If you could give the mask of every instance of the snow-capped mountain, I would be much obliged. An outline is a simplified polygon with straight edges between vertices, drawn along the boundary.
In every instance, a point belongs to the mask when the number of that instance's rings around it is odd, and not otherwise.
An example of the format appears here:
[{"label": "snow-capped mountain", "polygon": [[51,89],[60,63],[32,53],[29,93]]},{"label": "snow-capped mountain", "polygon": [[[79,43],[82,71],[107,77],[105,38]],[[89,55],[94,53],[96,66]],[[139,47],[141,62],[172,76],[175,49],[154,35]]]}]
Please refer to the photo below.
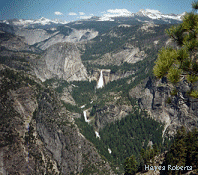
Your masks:
[{"label": "snow-capped mountain", "polygon": [[181,14],[178,15],[174,14],[162,14],[160,11],[156,10],[147,9],[145,10],[141,9],[140,11],[135,14],[135,15],[140,16],[149,17],[147,18],[156,19],[170,19],[177,20],[181,21],[182,20],[182,16],[186,15],[185,14],[185,12]]},{"label": "snow-capped mountain", "polygon": [[11,25],[18,26],[27,27],[35,25],[41,25],[45,26],[44,25],[62,24],[66,24],[69,22],[65,21],[61,21],[57,19],[53,20],[52,20],[42,17],[42,18],[34,20],[29,19],[31,20],[18,19],[6,20],[0,21],[2,23],[10,24]]},{"label": "snow-capped mountain", "polygon": [[[182,20],[182,18],[185,14],[185,12],[181,14],[163,14],[158,10],[153,10],[149,9],[143,10],[145,9],[138,10],[140,11],[136,13],[132,13],[125,9],[117,9],[109,11],[108,12],[99,17],[96,17],[94,16],[88,19],[79,20],[82,21],[115,21],[116,18],[121,18],[125,17],[126,18],[135,19],[138,21],[140,21],[140,19],[138,19],[143,17],[151,20],[167,21],[165,22],[171,23],[170,20],[178,21],[178,22]],[[6,20],[0,21],[0,23],[3,23],[21,27],[32,27],[32,28],[40,26],[41,28],[45,26],[51,26],[55,25],[55,26],[63,24],[67,24],[70,22],[65,21],[61,21],[57,19],[56,20],[52,20],[42,17],[42,18],[34,20],[14,19],[10,20]],[[143,23],[142,19],[141,20]]]},{"label": "snow-capped mountain", "polygon": [[137,13],[133,13],[129,11],[126,9],[116,9],[112,10],[112,9],[106,12],[100,17],[99,17],[98,21],[115,21],[115,18],[122,17],[135,18],[142,17],[146,17],[155,20],[161,19],[162,20],[166,20],[168,19],[181,21],[182,20],[182,16],[186,13],[178,14],[180,15],[172,14],[163,14],[158,10],[154,10],[148,9],[144,10],[142,9],[138,12]]}]

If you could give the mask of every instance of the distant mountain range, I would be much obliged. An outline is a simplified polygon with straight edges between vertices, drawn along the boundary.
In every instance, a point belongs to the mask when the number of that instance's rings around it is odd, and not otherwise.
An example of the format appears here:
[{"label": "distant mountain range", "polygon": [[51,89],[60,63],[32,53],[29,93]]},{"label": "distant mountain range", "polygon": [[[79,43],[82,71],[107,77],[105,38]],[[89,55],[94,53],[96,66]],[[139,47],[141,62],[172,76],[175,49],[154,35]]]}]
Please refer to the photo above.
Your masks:
[{"label": "distant mountain range", "polygon": [[[183,16],[185,15],[185,12],[181,14],[162,14],[160,11],[156,10],[152,10],[148,9],[144,10],[142,8],[139,12],[135,13],[130,13],[124,14],[121,16],[120,16],[116,14],[112,15],[104,14],[103,16],[99,17],[94,16],[88,19],[84,19],[76,21],[75,22],[75,23],[79,23],[87,21],[117,21],[120,19],[124,19],[133,20],[141,22],[148,22],[151,20],[158,20],[154,23],[176,23],[181,21]],[[52,27],[54,26],[72,23],[75,21],[69,22],[65,21],[61,21],[57,19],[56,20],[52,20],[42,17],[42,18],[34,20],[28,19],[29,20],[21,19],[17,19],[1,20],[0,23],[3,23],[21,27],[28,27],[35,28],[39,26],[41,27],[48,26]]]}]

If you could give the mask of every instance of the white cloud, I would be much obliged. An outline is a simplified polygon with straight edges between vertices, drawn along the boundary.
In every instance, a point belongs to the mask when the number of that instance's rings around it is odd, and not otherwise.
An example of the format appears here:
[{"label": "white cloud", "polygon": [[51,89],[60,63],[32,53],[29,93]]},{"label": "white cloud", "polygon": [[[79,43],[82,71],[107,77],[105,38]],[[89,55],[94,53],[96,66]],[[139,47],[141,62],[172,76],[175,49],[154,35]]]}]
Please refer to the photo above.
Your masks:
[{"label": "white cloud", "polygon": [[73,15],[71,16],[78,15],[76,13],[72,12],[71,12],[67,15]]},{"label": "white cloud", "polygon": [[105,20],[103,21],[112,20],[111,18],[121,16],[126,16],[124,17],[129,16],[133,15],[132,14],[131,12],[126,9],[110,9],[108,10],[106,11],[108,12],[103,12],[102,11],[103,15],[100,19],[101,21]]},{"label": "white cloud", "polygon": [[85,15],[85,13],[83,12],[79,12],[80,15]]},{"label": "white cloud", "polygon": [[57,11],[53,13],[56,15],[64,15],[60,12]]}]

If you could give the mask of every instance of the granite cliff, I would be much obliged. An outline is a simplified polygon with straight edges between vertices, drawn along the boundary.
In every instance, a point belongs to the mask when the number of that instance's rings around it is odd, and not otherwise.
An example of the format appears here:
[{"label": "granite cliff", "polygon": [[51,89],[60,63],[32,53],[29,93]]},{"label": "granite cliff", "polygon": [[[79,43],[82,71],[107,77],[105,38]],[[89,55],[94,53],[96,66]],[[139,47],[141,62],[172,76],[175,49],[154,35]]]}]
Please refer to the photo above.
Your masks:
[{"label": "granite cliff", "polygon": [[190,131],[193,127],[198,127],[198,103],[196,99],[189,98],[185,91],[190,88],[187,82],[181,82],[180,87],[180,93],[176,93],[172,98],[172,102],[170,104],[168,101],[172,93],[172,89],[170,85],[164,77],[162,80],[156,80],[151,78],[147,78],[140,84],[130,90],[129,94],[132,98],[136,98],[140,107],[147,110],[151,117],[166,124],[165,125],[163,136],[165,132],[169,135],[173,136],[179,127],[184,126]]},{"label": "granite cliff", "polygon": [[40,59],[33,63],[34,65],[34,70],[37,77],[44,81],[47,79],[53,78],[57,78],[69,81],[77,81],[86,80],[87,78],[87,72],[81,60],[79,51],[75,44],[69,43],[59,43],[57,44],[52,46],[47,49],[42,55]]},{"label": "granite cliff", "polygon": [[1,95],[2,93],[0,104],[1,112],[0,116],[1,122],[0,152],[1,156],[0,163],[0,172],[3,174],[13,174],[17,173],[26,174],[50,174],[76,174],[80,173],[91,174],[96,174],[100,173],[105,174],[114,174],[106,160],[102,159],[93,145],[80,133],[78,128],[75,124],[73,118],[67,114],[67,111],[56,96],[56,93],[52,90],[45,88],[40,82],[30,75],[25,74],[25,72],[16,70],[0,64],[1,78],[0,82],[1,86]]}]

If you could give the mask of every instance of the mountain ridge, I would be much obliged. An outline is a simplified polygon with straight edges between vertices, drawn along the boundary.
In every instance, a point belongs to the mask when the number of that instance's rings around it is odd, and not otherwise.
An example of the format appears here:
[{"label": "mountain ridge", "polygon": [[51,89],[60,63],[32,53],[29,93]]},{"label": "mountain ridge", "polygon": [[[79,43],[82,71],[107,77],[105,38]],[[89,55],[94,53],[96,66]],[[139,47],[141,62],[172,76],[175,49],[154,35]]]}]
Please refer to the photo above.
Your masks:
[{"label": "mountain ridge", "polygon": [[48,19],[44,17],[42,17],[39,19],[33,19],[35,20],[27,19],[14,19],[4,20],[0,20],[0,23],[10,24],[11,25],[23,27],[34,27],[34,25],[38,25],[40,24],[42,26],[49,25],[49,26],[53,24],[54,25],[61,25],[68,24],[73,22],[77,22],[90,21],[90,20],[95,21],[115,21],[115,18],[124,17],[134,18],[139,16],[141,17],[143,16],[152,19],[160,19],[164,20],[171,19],[180,21],[182,20],[182,16],[184,16],[186,12],[184,12],[181,14],[172,14],[174,13],[168,14],[163,14],[159,11],[158,10],[146,9],[141,9],[136,13],[125,13],[121,15],[119,14],[105,14],[102,16],[93,16],[87,19],[78,20],[69,22],[64,20],[64,21],[56,19],[54,20]]}]

